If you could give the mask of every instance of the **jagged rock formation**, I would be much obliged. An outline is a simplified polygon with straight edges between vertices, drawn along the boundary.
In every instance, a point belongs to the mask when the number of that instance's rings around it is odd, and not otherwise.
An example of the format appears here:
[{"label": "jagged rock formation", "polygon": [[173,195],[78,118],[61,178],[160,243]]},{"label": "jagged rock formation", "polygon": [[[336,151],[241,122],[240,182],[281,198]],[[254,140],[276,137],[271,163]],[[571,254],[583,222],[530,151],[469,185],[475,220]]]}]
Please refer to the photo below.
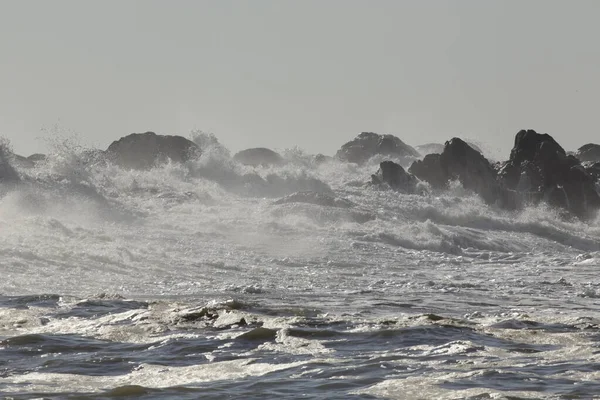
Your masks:
[{"label": "jagged rock formation", "polygon": [[336,155],[337,158],[343,161],[360,164],[364,163],[374,156],[379,155],[397,158],[417,158],[421,155],[415,149],[401,141],[400,139],[392,135],[381,135],[370,132],[363,132],[353,140],[343,145]]},{"label": "jagged rock formation", "polygon": [[165,163],[169,160],[176,162],[184,162],[200,154],[200,149],[195,143],[181,136],[174,136],[158,135],[152,132],[136,133],[124,137],[112,143],[106,151],[107,158],[121,167],[133,169],[149,169],[161,163]]},{"label": "jagged rock formation", "polygon": [[427,155],[421,160],[416,160],[410,167],[408,171],[421,180],[429,183],[433,189],[441,190],[447,188],[448,181],[448,177],[442,168],[440,160],[442,155],[433,153]]},{"label": "jagged rock formation", "polygon": [[402,166],[391,161],[385,161],[380,163],[380,167],[377,173],[372,176],[372,184],[377,185],[386,184],[393,189],[405,193],[415,193],[416,191],[418,180],[412,175],[406,172]]},{"label": "jagged rock formation", "polygon": [[516,135],[515,142],[508,162],[504,165],[499,174],[499,181],[506,188],[527,196],[528,200],[535,202],[544,201],[554,206],[562,208],[579,217],[585,218],[600,206],[600,197],[596,191],[595,180],[585,169],[575,156],[568,155],[562,147],[548,134],[539,134],[532,130],[522,130]]},{"label": "jagged rock formation", "polygon": [[429,154],[422,160],[415,161],[408,170],[418,178],[429,183],[432,188],[440,190],[446,188],[450,180],[459,180],[464,187],[477,193],[489,204],[493,204],[503,198],[502,191],[496,179],[496,171],[489,162],[481,153],[459,138],[453,138],[445,144],[444,149],[441,154]]},{"label": "jagged rock formation", "polygon": [[466,189],[471,190],[480,195],[487,204],[494,204],[502,198],[501,189],[496,178],[496,172],[490,163],[481,153],[459,138],[453,138],[445,144],[444,150],[440,156],[440,165],[443,172],[449,180],[459,180]]}]

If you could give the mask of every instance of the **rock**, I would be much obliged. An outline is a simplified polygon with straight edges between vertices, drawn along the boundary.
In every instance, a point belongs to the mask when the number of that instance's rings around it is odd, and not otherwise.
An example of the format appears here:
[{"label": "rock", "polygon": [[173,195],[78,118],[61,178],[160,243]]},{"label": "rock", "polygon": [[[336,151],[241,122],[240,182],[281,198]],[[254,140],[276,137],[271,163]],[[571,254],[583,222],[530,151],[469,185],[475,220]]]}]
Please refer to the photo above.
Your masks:
[{"label": "rock", "polygon": [[416,146],[416,150],[422,155],[424,156],[430,154],[440,154],[443,152],[444,146],[443,144],[435,143],[429,143],[422,145]]},{"label": "rock", "polygon": [[497,181],[497,172],[485,157],[466,142],[458,138],[453,138],[445,144],[444,149],[441,154],[430,154],[425,156],[423,160],[417,160],[409,167],[409,172],[421,180],[428,182],[433,189],[447,189],[449,180],[459,180],[465,189],[471,190],[480,195],[487,204],[504,203],[506,196]]},{"label": "rock", "polygon": [[18,174],[11,163],[14,162],[15,158],[13,154],[9,149],[8,144],[4,144],[0,142],[0,183],[16,183],[20,182],[20,178]]},{"label": "rock", "polygon": [[169,160],[176,162],[185,162],[194,157],[200,154],[200,149],[195,143],[181,136],[172,136],[158,135],[152,132],[136,133],[124,137],[110,145],[106,152],[109,159],[121,167],[133,169],[150,169],[158,164],[167,162]]},{"label": "rock", "polygon": [[508,162],[504,165],[499,174],[500,182],[507,188],[527,197],[528,200],[535,202],[542,200],[553,206],[562,208],[581,218],[586,218],[600,206],[600,197],[596,191],[594,179],[575,156],[568,155],[562,147],[548,134],[539,134],[532,130],[522,130],[516,135],[515,143]]},{"label": "rock", "polygon": [[253,148],[238,152],[234,157],[234,161],[235,160],[242,164],[255,167],[262,166],[275,166],[283,164],[284,160],[282,156],[275,152],[269,149],[265,148]]},{"label": "rock", "polygon": [[575,154],[576,157],[582,162],[600,162],[600,145],[596,144],[590,143],[579,148]]},{"label": "rock", "polygon": [[352,141],[343,145],[336,155],[337,158],[343,161],[360,164],[364,163],[374,156],[379,155],[403,159],[414,159],[421,156],[415,149],[401,141],[400,139],[392,135],[381,135],[370,132],[363,132]]},{"label": "rock", "polygon": [[442,168],[440,160],[441,156],[440,154],[428,154],[421,160],[416,160],[410,167],[408,171],[419,179],[429,183],[433,189],[437,189],[439,190],[447,188],[448,181],[448,177],[446,173]]},{"label": "rock", "polygon": [[600,181],[600,162],[595,162],[593,163],[583,163],[584,166],[586,171],[596,182]]},{"label": "rock", "polygon": [[478,151],[474,149],[464,141],[458,138],[454,138],[445,143],[445,147],[439,159],[441,167],[447,177],[451,180],[455,179],[459,180],[465,189],[471,190],[480,195],[486,203],[493,204],[502,198],[502,191],[497,181],[497,175],[495,170],[486,158]]},{"label": "rock", "polygon": [[380,167],[377,173],[372,176],[372,184],[376,185],[387,184],[393,189],[405,193],[415,193],[418,181],[414,176],[406,172],[403,167],[398,164],[391,161],[385,161],[380,163]]}]

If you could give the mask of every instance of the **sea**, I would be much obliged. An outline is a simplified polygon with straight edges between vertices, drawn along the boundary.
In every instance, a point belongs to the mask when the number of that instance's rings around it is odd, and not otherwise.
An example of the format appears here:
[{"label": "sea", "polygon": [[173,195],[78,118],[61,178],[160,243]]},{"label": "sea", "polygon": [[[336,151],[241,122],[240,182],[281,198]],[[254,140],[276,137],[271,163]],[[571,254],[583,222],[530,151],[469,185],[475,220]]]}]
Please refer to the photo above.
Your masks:
[{"label": "sea", "polygon": [[368,184],[381,159],[360,165],[314,157],[297,148],[280,151],[287,162],[279,166],[244,166],[234,161],[227,149],[213,143],[198,159],[182,163],[167,163],[145,171],[127,170],[100,160],[96,152],[66,140],[50,149],[47,159],[32,167],[13,165],[23,181],[19,185],[0,184],[0,399],[569,399],[600,399],[600,219],[579,221],[541,204],[514,211],[497,210],[454,182],[448,191],[410,195]]}]

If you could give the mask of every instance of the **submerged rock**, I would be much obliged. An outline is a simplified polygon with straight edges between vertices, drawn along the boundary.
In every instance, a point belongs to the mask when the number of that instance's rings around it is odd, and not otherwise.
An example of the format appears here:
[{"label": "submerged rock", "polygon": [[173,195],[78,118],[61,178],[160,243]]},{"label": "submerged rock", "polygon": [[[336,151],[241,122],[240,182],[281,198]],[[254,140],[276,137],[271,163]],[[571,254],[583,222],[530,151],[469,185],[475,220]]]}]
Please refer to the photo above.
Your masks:
[{"label": "submerged rock", "polygon": [[252,148],[245,150],[241,151],[234,155],[234,160],[235,160],[242,164],[255,167],[260,166],[267,166],[280,165],[284,163],[284,160],[282,156],[272,150],[265,148]]},{"label": "submerged rock", "polygon": [[382,135],[370,132],[363,132],[353,140],[343,145],[336,155],[337,158],[343,161],[360,164],[364,163],[374,156],[378,155],[387,156],[398,158],[417,158],[421,155],[415,149],[408,145],[398,138],[390,134]]},{"label": "submerged rock", "polygon": [[136,133],[124,137],[112,143],[107,150],[106,153],[109,159],[121,167],[133,169],[149,169],[161,163],[164,163],[170,160],[174,162],[184,162],[200,154],[200,149],[195,143],[181,136],[174,136],[158,135],[152,132]]},{"label": "submerged rock", "polygon": [[385,161],[380,163],[380,167],[377,173],[372,176],[372,184],[377,185],[386,184],[395,190],[405,193],[411,194],[416,192],[418,180],[412,175],[406,172],[403,167],[398,164],[391,161]]},{"label": "submerged rock", "polygon": [[504,165],[499,174],[501,183],[507,188],[525,196],[530,201],[545,201],[551,205],[562,208],[579,217],[586,217],[600,206],[600,197],[596,191],[595,180],[586,170],[575,156],[568,155],[562,147],[548,134],[539,134],[532,130],[522,130],[515,136],[515,143],[508,162]]},{"label": "submerged rock", "polygon": [[600,162],[600,145],[596,144],[590,143],[579,148],[575,154],[576,157],[582,162]]}]

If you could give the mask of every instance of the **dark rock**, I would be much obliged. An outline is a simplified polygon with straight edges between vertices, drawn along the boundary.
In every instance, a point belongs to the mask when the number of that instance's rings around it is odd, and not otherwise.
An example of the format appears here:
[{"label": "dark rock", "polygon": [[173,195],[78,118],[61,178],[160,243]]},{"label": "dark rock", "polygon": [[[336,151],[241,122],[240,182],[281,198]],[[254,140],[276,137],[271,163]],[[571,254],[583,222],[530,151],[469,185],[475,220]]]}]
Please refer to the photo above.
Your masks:
[{"label": "dark rock", "polygon": [[576,157],[567,154],[563,148],[548,134],[539,134],[532,130],[522,130],[516,135],[514,147],[509,160],[499,173],[500,181],[506,188],[524,196],[530,201],[545,201],[551,205],[565,209],[577,216],[583,218],[589,216],[592,211],[600,207],[600,197],[596,190],[595,181]]},{"label": "dark rock", "polygon": [[194,157],[200,154],[200,149],[195,143],[181,136],[172,136],[158,135],[152,132],[128,135],[112,143],[106,152],[109,159],[118,165],[125,168],[138,169],[148,169],[170,160],[174,162],[185,162]]},{"label": "dark rock", "polygon": [[496,172],[490,163],[481,153],[459,138],[454,138],[447,142],[439,160],[442,169],[450,180],[456,179],[459,180],[465,189],[471,190],[480,195],[487,204],[495,204],[501,197],[501,189],[497,181],[497,177]]},{"label": "dark rock", "polygon": [[442,189],[447,188],[448,181],[448,177],[446,173],[442,168],[440,160],[441,156],[440,154],[428,154],[421,160],[416,160],[410,167],[408,171],[419,179],[429,183],[433,189]]},{"label": "dark rock", "polygon": [[421,155],[415,149],[401,141],[400,139],[392,135],[381,135],[369,132],[363,132],[354,140],[343,145],[336,155],[337,158],[343,161],[360,164],[364,163],[374,156],[379,155],[400,158],[405,158],[412,159],[417,158]]},{"label": "dark rock", "polygon": [[427,154],[423,160],[417,160],[409,167],[409,172],[421,180],[429,183],[433,189],[441,190],[447,188],[450,180],[459,180],[463,187],[480,195],[486,203],[512,208],[512,200],[506,190],[501,187],[497,180],[497,171],[482,154],[466,142],[458,138],[454,138],[447,142],[441,154]]},{"label": "dark rock", "polygon": [[591,162],[589,163],[583,163],[584,166],[586,171],[596,182],[600,181],[600,162],[596,162],[592,163]]},{"label": "dark rock", "polygon": [[583,146],[578,149],[575,155],[581,162],[600,162],[600,145],[591,143]]},{"label": "dark rock", "polygon": [[387,184],[393,189],[405,193],[415,193],[418,181],[414,176],[406,172],[402,166],[391,161],[385,161],[380,163],[380,167],[377,173],[372,176],[372,184],[376,185]]},{"label": "dark rock", "polygon": [[267,166],[280,165],[284,163],[283,157],[277,153],[269,149],[265,148],[253,148],[238,152],[234,157],[234,161],[235,160],[242,164],[255,167],[260,166]]},{"label": "dark rock", "polygon": [[16,159],[10,150],[7,145],[0,143],[0,183],[16,183],[20,182],[20,178],[18,174],[11,163]]}]

